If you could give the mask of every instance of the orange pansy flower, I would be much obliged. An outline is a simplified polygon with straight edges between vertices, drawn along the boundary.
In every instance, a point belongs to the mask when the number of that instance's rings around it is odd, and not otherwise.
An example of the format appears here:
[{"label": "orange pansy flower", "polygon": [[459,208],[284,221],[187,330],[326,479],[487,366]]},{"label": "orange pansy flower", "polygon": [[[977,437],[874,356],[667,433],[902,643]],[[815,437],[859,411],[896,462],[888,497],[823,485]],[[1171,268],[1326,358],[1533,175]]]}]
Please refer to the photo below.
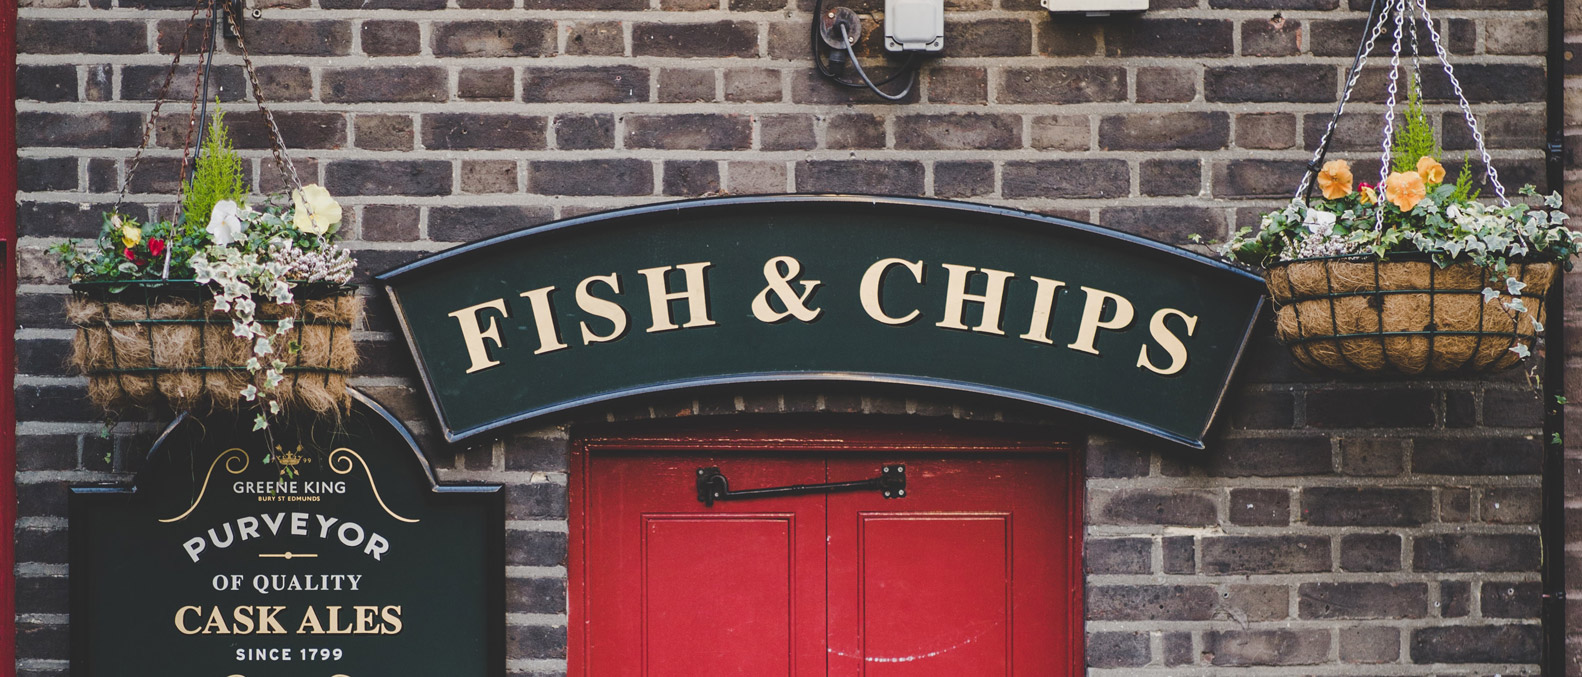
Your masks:
[{"label": "orange pansy flower", "polygon": [[1431,185],[1443,183],[1446,174],[1445,170],[1439,162],[1430,157],[1422,157],[1417,163],[1416,167],[1417,173],[1421,176],[1425,183]]},{"label": "orange pansy flower", "polygon": [[1353,192],[1353,176],[1348,163],[1344,160],[1332,160],[1325,163],[1317,176],[1317,183],[1325,199],[1332,200],[1346,196]]},{"label": "orange pansy flower", "polygon": [[1390,202],[1395,205],[1403,212],[1411,211],[1418,203],[1426,197],[1426,186],[1421,175],[1417,171],[1391,173],[1386,180],[1384,186],[1385,197]]}]

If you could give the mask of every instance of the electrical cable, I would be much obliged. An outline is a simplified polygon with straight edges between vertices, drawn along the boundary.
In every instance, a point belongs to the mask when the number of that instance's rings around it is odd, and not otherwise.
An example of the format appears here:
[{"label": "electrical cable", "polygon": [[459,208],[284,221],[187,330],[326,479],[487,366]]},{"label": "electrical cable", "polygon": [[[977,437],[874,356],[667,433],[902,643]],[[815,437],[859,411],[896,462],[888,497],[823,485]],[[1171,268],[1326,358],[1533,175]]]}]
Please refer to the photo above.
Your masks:
[{"label": "electrical cable", "polygon": [[[810,32],[810,54],[817,69],[822,76],[834,83],[844,87],[858,89],[887,85],[905,75],[911,74],[915,77],[914,69],[917,65],[917,52],[910,53],[908,59],[898,70],[876,83],[869,82],[865,76],[863,82],[853,82],[842,79],[839,75],[829,70],[821,55],[820,46],[823,42],[820,31],[820,23],[823,12],[823,0],[815,0],[813,11],[814,17]],[[852,54],[849,35],[845,40],[848,54]],[[852,63],[857,64],[853,53]]]},{"label": "electrical cable", "polygon": [[908,96],[916,82],[917,69],[910,67],[911,61],[909,58],[909,65],[902,70],[911,73],[907,84],[899,93],[889,94],[879,89],[868,76],[859,63],[850,43],[845,24],[838,25],[845,48],[853,66],[868,88],[877,95],[891,101],[900,101]]},{"label": "electrical cable", "polygon": [[208,128],[207,108],[211,74],[215,51],[219,49],[221,37],[221,24],[219,20],[219,13],[227,10],[219,0],[211,0],[211,11],[209,15],[210,48],[206,56],[201,79],[200,95],[201,99],[196,149],[193,156],[194,172],[198,153],[201,152]]}]

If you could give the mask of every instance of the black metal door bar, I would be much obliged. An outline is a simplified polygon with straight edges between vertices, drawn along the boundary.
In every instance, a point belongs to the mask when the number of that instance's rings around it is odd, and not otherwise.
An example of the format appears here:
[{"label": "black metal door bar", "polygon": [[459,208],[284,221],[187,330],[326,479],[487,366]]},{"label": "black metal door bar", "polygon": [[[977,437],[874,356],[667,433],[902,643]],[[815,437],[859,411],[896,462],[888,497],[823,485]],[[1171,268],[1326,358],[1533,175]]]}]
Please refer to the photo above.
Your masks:
[{"label": "black metal door bar", "polygon": [[717,501],[815,493],[826,493],[836,491],[879,490],[886,499],[901,498],[906,495],[905,465],[900,464],[883,466],[881,473],[874,478],[857,481],[761,488],[732,491],[728,485],[728,481],[718,467],[698,468],[696,484],[699,501],[710,507]]}]

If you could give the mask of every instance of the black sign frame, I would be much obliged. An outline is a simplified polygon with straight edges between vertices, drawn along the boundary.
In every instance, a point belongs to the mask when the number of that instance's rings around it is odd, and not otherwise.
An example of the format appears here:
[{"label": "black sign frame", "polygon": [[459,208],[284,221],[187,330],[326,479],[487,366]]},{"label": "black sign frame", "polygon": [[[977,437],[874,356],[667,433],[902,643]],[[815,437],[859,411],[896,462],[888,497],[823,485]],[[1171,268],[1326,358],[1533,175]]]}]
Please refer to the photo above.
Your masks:
[{"label": "black sign frame", "polygon": [[[356,389],[347,388],[354,401],[353,411],[360,409],[374,416],[372,420],[398,435],[405,447],[399,451],[410,457],[427,480],[431,501],[437,504],[470,503],[481,509],[486,515],[481,526],[483,537],[483,613],[485,617],[485,677],[504,677],[507,673],[505,521],[506,496],[503,485],[482,483],[441,484],[417,441],[402,423],[379,403]],[[70,528],[68,539],[68,561],[73,565],[73,574],[69,578],[69,610],[72,618],[88,618],[95,608],[90,577],[80,563],[90,563],[90,535],[86,529]],[[70,525],[84,524],[82,518],[86,512],[122,502],[139,493],[136,479],[130,484],[114,483],[75,485],[68,487],[68,512]],[[96,672],[92,664],[90,623],[73,621],[70,628],[70,670],[72,674],[88,676],[113,673]],[[145,456],[145,461],[159,455],[184,426],[205,424],[190,412],[183,412],[161,432]],[[434,581],[420,581],[425,584],[439,584]]]}]

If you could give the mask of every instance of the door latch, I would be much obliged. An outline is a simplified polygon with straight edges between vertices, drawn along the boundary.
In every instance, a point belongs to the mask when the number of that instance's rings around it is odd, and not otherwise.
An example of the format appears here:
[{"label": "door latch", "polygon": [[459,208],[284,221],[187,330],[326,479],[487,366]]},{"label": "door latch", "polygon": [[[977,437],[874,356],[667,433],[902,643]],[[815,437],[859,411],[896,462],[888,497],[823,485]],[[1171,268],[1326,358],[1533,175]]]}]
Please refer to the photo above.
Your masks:
[{"label": "door latch", "polygon": [[841,491],[879,490],[886,499],[904,498],[906,494],[905,466],[901,464],[885,465],[878,476],[865,480],[816,484],[806,484],[731,491],[728,481],[718,467],[698,468],[696,484],[699,501],[710,507],[717,501]]}]

